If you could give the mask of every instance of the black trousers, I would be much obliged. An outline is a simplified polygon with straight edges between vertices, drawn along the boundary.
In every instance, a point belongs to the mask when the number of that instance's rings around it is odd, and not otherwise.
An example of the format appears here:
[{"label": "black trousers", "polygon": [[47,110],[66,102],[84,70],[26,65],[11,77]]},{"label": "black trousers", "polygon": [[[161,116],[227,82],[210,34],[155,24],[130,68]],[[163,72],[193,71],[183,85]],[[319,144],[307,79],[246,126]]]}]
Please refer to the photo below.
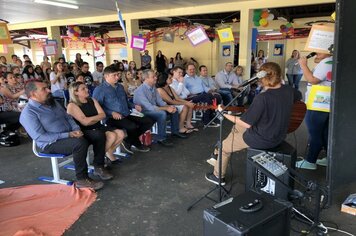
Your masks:
[{"label": "black trousers", "polygon": [[69,138],[61,139],[57,141],[56,142],[46,146],[43,150],[44,153],[61,154],[69,155],[72,154],[75,167],[76,177],[78,180],[83,179],[88,177],[88,168],[86,160],[87,153],[89,144],[87,140],[83,137],[79,138]]},{"label": "black trousers", "polygon": [[94,166],[104,166],[105,150],[106,139],[105,130],[96,129],[94,130],[82,130],[83,133],[88,142],[93,145],[94,156],[93,163]]},{"label": "black trousers", "polygon": [[152,119],[146,116],[145,117],[141,117],[133,116],[130,115],[120,120],[116,120],[112,118],[110,118],[107,122],[108,125],[120,129],[125,129],[127,133],[127,136],[125,140],[129,145],[141,146],[142,145],[139,139],[139,136],[146,132],[148,130],[153,126],[154,122]]},{"label": "black trousers", "polygon": [[21,125],[19,122],[20,112],[8,111],[1,111],[0,114],[0,124],[6,124],[6,127],[3,129],[9,131],[14,131],[18,129]]}]

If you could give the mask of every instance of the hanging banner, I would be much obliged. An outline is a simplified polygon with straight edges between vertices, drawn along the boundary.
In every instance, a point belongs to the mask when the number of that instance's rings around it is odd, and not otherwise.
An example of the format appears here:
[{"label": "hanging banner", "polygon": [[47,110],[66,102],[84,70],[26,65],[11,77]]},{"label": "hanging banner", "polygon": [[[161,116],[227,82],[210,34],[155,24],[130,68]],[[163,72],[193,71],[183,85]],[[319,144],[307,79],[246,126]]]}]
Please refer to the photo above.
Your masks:
[{"label": "hanging banner", "polygon": [[132,36],[131,41],[131,48],[137,49],[140,50],[145,50],[147,42],[147,39],[140,37],[136,36]]},{"label": "hanging banner", "polygon": [[4,22],[0,22],[0,44],[12,44],[12,42],[10,34],[8,30],[7,24]]},{"label": "hanging banner", "polygon": [[209,40],[209,39],[205,31],[202,27],[198,27],[188,32],[186,32],[186,36],[188,37],[190,41],[193,46],[196,46],[200,44]]},{"label": "hanging banner", "polygon": [[234,38],[233,33],[231,28],[225,28],[223,29],[219,29],[217,30],[219,38],[221,43],[234,41]]}]

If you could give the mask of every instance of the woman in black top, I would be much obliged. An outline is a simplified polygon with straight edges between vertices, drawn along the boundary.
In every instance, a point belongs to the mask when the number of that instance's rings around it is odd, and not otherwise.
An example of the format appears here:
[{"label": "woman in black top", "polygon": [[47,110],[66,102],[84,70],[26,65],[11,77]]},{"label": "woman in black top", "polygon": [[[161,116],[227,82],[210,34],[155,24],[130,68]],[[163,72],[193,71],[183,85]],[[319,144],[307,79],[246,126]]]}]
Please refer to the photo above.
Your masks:
[{"label": "woman in black top", "polygon": [[[179,132],[182,133],[186,133],[184,134],[190,133],[193,131],[199,131],[195,128],[191,129],[185,127],[192,127],[191,121],[192,119],[192,112],[195,104],[190,101],[185,100],[180,98],[170,86],[169,86],[172,82],[172,75],[168,75],[164,73],[161,73],[157,81],[157,90],[160,95],[165,102],[170,105],[175,105],[180,114],[179,119]],[[187,125],[185,126],[185,121]]]},{"label": "woman in black top", "polygon": [[85,138],[89,140],[89,142],[93,144],[94,155],[94,159],[99,158],[104,156],[106,151],[106,156],[112,161],[117,160],[113,153],[117,147],[122,141],[124,137],[124,132],[121,130],[105,126],[99,122],[105,118],[105,114],[99,103],[94,99],[89,97],[88,87],[82,82],[75,82],[71,84],[69,89],[70,97],[70,102],[67,107],[67,113],[71,115],[79,124],[84,134]]},{"label": "woman in black top", "polygon": [[167,65],[167,60],[166,56],[163,55],[161,51],[162,50],[158,50],[155,62],[156,64],[156,68],[157,72],[162,73],[166,71]]}]

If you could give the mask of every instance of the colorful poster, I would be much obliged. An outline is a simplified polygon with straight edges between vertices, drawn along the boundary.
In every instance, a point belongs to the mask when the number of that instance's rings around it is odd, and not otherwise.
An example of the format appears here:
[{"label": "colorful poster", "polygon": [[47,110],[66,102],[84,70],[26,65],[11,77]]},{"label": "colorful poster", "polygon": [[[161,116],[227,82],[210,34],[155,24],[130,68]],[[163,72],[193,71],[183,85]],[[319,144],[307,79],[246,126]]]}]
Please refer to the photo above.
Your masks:
[{"label": "colorful poster", "polygon": [[132,36],[131,41],[131,48],[137,49],[140,50],[145,50],[147,42],[147,39],[140,37],[136,36]]},{"label": "colorful poster", "polygon": [[0,44],[12,44],[12,42],[10,34],[8,30],[7,24],[4,22],[0,22]]},{"label": "colorful poster", "polygon": [[275,44],[274,47],[273,56],[283,56],[283,52],[284,46],[283,44]]},{"label": "colorful poster", "polygon": [[312,87],[308,97],[307,105],[307,109],[310,110],[320,111],[325,112],[330,112],[330,105],[331,91],[331,87],[329,86],[312,85]]},{"label": "colorful poster", "polygon": [[190,41],[193,46],[196,46],[200,44],[209,40],[209,39],[205,31],[202,27],[198,27],[188,32],[186,32],[186,36],[188,37]]},{"label": "colorful poster", "polygon": [[223,45],[222,48],[222,56],[225,57],[229,57],[231,54],[231,45]]},{"label": "colorful poster", "polygon": [[217,30],[219,38],[221,43],[234,41],[234,38],[233,33],[231,28],[225,28],[223,29],[219,29]]}]

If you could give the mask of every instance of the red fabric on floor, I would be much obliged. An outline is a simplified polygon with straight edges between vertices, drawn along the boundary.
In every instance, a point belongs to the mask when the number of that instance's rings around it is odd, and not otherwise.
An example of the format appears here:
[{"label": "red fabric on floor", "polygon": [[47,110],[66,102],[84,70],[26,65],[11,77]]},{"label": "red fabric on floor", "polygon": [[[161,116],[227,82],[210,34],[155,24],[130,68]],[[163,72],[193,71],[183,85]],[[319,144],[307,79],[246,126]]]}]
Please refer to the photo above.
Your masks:
[{"label": "red fabric on floor", "polygon": [[0,235],[14,235],[17,231],[32,229],[40,235],[62,235],[96,199],[96,193],[92,190],[88,188],[77,189],[73,186],[69,186],[58,184],[49,184],[47,185],[32,185],[0,189]]}]

